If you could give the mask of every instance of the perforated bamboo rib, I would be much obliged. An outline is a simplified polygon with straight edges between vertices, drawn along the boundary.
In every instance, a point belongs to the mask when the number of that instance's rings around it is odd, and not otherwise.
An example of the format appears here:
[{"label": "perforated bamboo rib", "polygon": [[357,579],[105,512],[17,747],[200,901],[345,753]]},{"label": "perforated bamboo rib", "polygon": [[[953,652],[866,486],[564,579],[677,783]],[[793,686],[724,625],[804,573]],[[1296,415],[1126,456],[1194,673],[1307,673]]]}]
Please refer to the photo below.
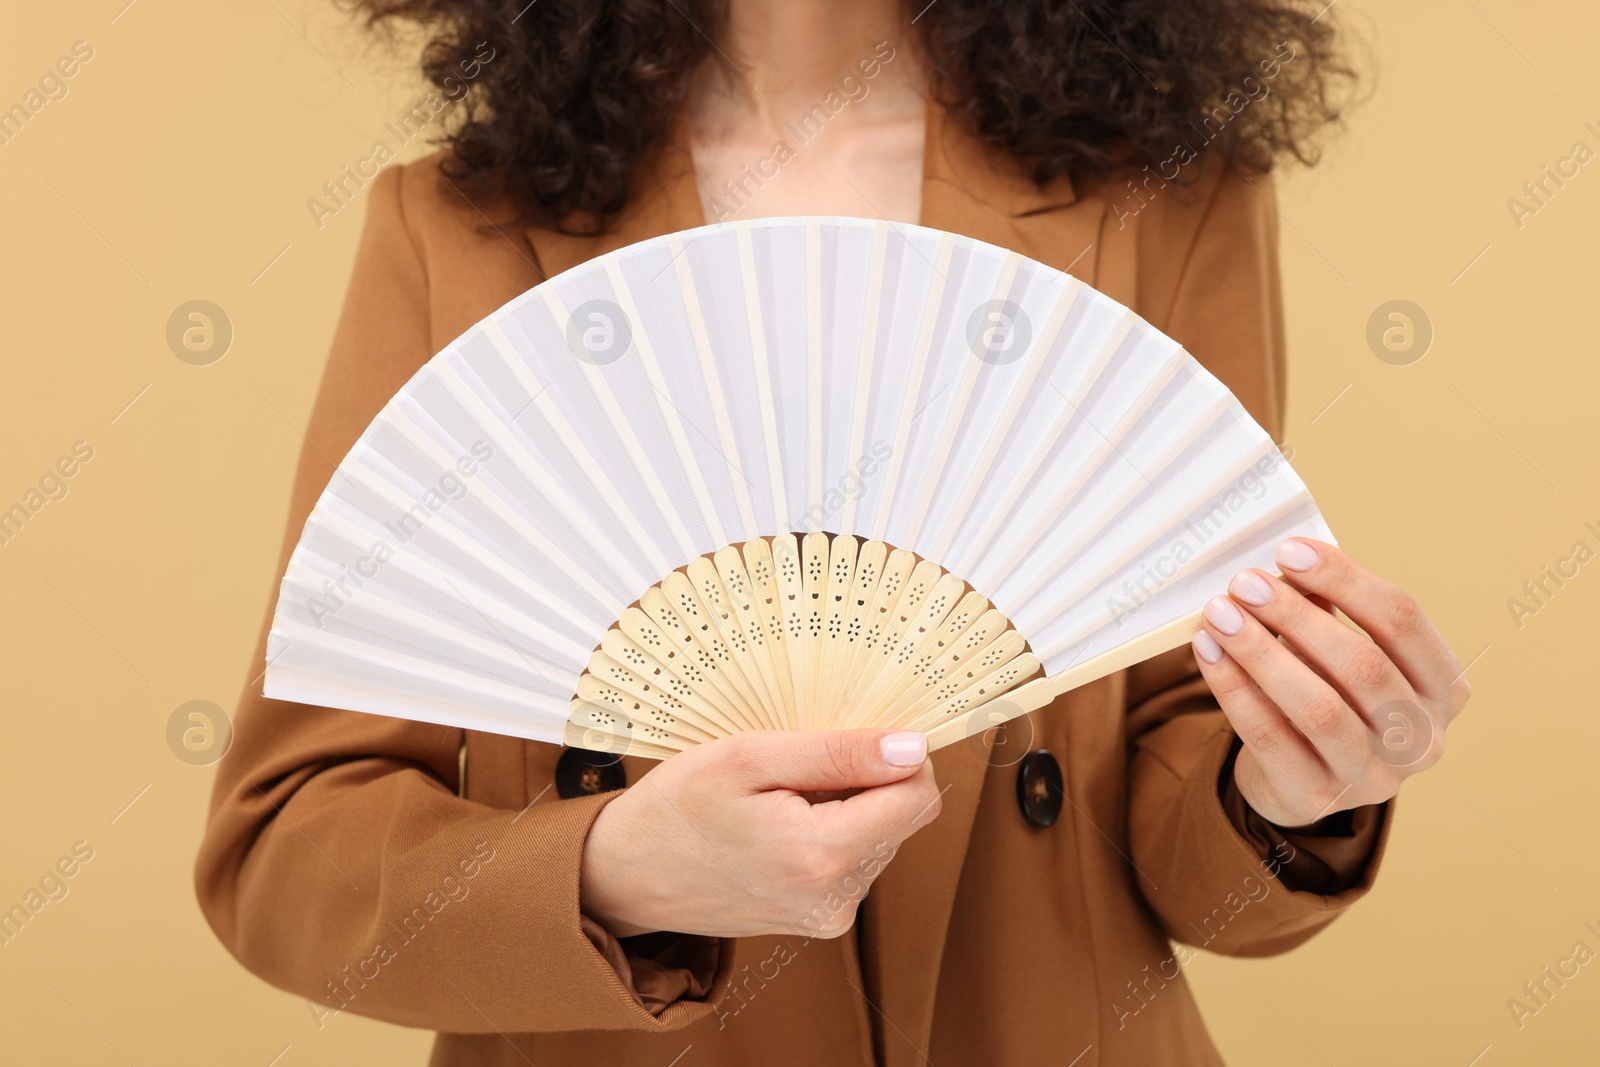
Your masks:
[{"label": "perforated bamboo rib", "polygon": [[809,729],[886,726],[932,731],[964,718],[970,708],[993,700],[1041,670],[1040,663],[1002,613],[953,573],[879,541],[813,533],[756,539],[697,559],[652,587],[606,636],[580,679],[567,730],[568,742],[593,749],[663,755],[743,729]]}]

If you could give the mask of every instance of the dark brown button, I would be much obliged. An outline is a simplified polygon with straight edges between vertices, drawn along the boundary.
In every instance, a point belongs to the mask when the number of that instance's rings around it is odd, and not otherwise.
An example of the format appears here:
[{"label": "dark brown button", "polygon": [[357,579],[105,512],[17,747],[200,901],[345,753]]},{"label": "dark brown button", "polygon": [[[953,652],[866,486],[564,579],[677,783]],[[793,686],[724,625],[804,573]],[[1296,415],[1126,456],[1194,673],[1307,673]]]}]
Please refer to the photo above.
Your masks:
[{"label": "dark brown button", "polygon": [[622,789],[626,786],[626,775],[620,759],[617,755],[597,752],[576,748],[568,748],[558,759],[554,775],[558,795],[565,800]]},{"label": "dark brown button", "polygon": [[1034,827],[1045,828],[1053,825],[1061,813],[1064,797],[1064,780],[1059,763],[1048,750],[1041,749],[1030,752],[1020,761],[1017,782],[1018,800],[1025,820]]}]

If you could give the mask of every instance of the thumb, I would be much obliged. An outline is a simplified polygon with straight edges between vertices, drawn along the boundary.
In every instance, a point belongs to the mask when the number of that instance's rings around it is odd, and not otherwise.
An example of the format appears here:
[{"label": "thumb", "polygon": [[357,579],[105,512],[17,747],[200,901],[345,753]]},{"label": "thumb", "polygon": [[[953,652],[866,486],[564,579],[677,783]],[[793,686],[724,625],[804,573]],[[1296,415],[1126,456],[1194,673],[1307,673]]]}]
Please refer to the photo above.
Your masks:
[{"label": "thumb", "polygon": [[822,731],[757,731],[736,735],[740,742],[735,757],[752,789],[839,790],[874,787],[900,781],[916,773],[927,760],[927,735],[920,732],[882,729]]}]

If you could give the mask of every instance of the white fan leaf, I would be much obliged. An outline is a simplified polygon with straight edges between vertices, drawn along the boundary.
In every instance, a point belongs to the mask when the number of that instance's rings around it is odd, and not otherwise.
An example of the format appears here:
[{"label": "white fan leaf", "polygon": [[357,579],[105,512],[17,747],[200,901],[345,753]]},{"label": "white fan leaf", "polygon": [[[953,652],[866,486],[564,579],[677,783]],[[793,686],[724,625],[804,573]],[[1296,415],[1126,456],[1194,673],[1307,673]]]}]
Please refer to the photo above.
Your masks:
[{"label": "white fan leaf", "polygon": [[669,235],[602,255],[515,298],[440,352],[389,402],[345,458],[310,517],[287,569],[269,639],[265,691],[271,697],[661,758],[739,730],[887,726],[927,731],[939,747],[1041,706],[1062,692],[1182,643],[1199,627],[1197,609],[1239,568],[1273,569],[1273,547],[1288,535],[1333,540],[1305,486],[1236,398],[1174,341],[1076,278],[1002,249],[940,231],[853,219],[766,219]]}]

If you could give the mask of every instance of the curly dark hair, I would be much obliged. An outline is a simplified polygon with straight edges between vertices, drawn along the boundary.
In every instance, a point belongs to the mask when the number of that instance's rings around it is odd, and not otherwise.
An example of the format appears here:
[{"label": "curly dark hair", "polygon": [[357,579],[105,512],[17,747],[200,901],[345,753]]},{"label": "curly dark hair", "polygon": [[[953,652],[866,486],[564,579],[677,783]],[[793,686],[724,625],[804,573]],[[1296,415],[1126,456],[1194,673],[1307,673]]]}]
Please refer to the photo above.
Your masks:
[{"label": "curly dark hair", "polygon": [[[1185,180],[1184,165],[1201,145],[1237,166],[1259,173],[1283,155],[1314,163],[1320,130],[1337,120],[1352,78],[1322,4],[1277,0],[937,0],[916,21],[938,99],[978,137],[1024,161],[1041,184],[1062,172],[1104,177],[1124,167],[1159,166],[1168,180]],[[510,196],[521,220],[553,226],[584,215],[600,228],[626,205],[637,173],[668,136],[689,91],[691,76],[707,59],[726,60],[713,42],[724,22],[727,0],[342,0],[376,29],[405,25],[425,34],[422,72],[443,94],[464,101],[442,142],[451,146],[444,172],[472,195]]]}]

